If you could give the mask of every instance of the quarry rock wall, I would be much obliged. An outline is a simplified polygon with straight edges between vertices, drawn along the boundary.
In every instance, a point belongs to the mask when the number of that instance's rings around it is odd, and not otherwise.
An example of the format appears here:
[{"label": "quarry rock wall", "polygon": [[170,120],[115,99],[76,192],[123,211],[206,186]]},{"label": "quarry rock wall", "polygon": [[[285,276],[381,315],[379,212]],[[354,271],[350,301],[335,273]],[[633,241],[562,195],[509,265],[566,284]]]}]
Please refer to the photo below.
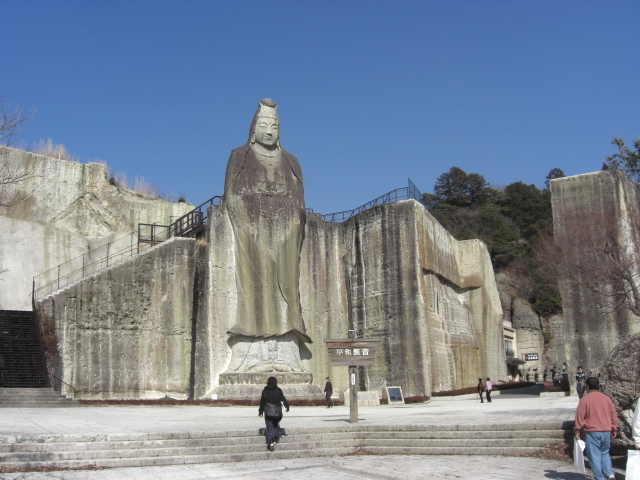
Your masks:
[{"label": "quarry rock wall", "polygon": [[183,215],[194,207],[184,203],[173,203],[151,196],[124,189],[110,184],[107,178],[107,165],[99,163],[82,163],[40,155],[17,149],[8,149],[8,155],[3,155],[0,161],[8,163],[10,168],[16,171],[29,173],[27,180],[14,184],[4,186],[3,196],[9,199],[23,199],[14,205],[7,207],[0,207],[0,215],[12,218],[36,222],[49,225],[85,236],[101,236],[113,232],[136,231],[139,223],[160,224],[168,225],[171,219]]},{"label": "quarry rock wall", "polygon": [[15,204],[0,208],[0,306],[5,309],[32,310],[31,294],[33,277],[82,255],[97,251],[101,247],[137,230],[138,223],[153,223],[167,225],[174,219],[194,208],[186,203],[172,203],[111,185],[107,179],[106,165],[95,163],[86,164],[39,155],[17,149],[7,148],[8,153],[0,156],[3,171],[26,173],[27,179],[14,184],[3,185],[0,198],[4,201],[16,200]]},{"label": "quarry rock wall", "polygon": [[356,335],[381,339],[380,361],[367,369],[369,390],[392,385],[402,385],[405,396],[428,396],[433,392],[473,386],[479,376],[506,377],[502,337],[501,308],[486,247],[478,241],[457,242],[417,201],[410,200],[375,207],[343,223],[346,249],[345,266],[348,284],[350,320],[356,329]]},{"label": "quarry rock wall", "polygon": [[[500,303],[486,247],[479,241],[458,242],[416,201],[406,201],[376,207],[342,223],[323,222],[319,214],[308,214],[301,260],[300,294],[304,323],[313,343],[301,345],[300,354],[305,370],[313,374],[314,384],[322,389],[325,376],[331,376],[336,391],[347,389],[347,368],[330,366],[325,339],[346,337],[349,329],[355,329],[357,337],[381,338],[381,342],[376,365],[361,370],[361,389],[381,391],[387,385],[401,385],[406,396],[427,395],[431,392],[473,386],[480,375],[505,379]],[[209,397],[218,385],[218,375],[226,370],[231,358],[228,330],[234,322],[237,291],[235,283],[235,257],[232,226],[223,208],[215,205],[209,209],[206,242],[198,268],[196,344],[195,359],[195,397]]]},{"label": "quarry rock wall", "polygon": [[[174,238],[120,264],[101,271],[41,300],[37,309],[42,325],[51,327],[54,337],[45,338],[46,343],[58,347],[48,350],[49,371],[76,389],[76,398],[84,399],[131,398],[161,398],[165,396],[184,399],[190,396],[192,354],[192,337],[194,281],[196,272],[195,239]],[[62,384],[63,392],[71,394],[67,386]]]},{"label": "quarry rock wall", "polygon": [[[578,247],[580,254],[587,256],[589,242],[601,243],[609,240],[604,236],[611,235],[612,243],[621,255],[617,257],[629,260],[629,269],[637,281],[640,274],[638,264],[640,245],[638,222],[640,215],[640,186],[628,180],[621,171],[609,170],[552,180],[551,185],[555,236],[556,244],[568,253],[582,242],[582,247]],[[580,364],[587,371],[598,368],[617,345],[640,331],[640,319],[626,307],[619,296],[610,294],[615,285],[597,291],[589,286],[590,282],[576,276],[574,271],[560,272],[559,285],[563,303],[565,352],[570,372],[569,378],[573,381],[576,367]]]},{"label": "quarry rock wall", "polygon": [[32,294],[33,276],[55,267],[59,264],[61,259],[70,259],[86,253],[90,247],[90,240],[78,234],[39,223],[0,216],[0,305],[2,309],[13,310],[32,310]]},{"label": "quarry rock wall", "polygon": [[[375,366],[361,369],[361,389],[381,392],[385,386],[401,386],[405,396],[429,396],[432,392],[474,386],[479,376],[505,379],[501,307],[486,247],[479,241],[458,242],[418,203],[411,200],[376,207],[342,223],[323,222],[318,214],[308,214],[301,260],[300,296],[306,331],[314,343],[300,345],[300,355],[305,371],[313,374],[313,383],[322,389],[326,375],[331,377],[336,391],[347,390],[347,368],[330,366],[324,339],[346,337],[349,329],[356,329],[356,336],[381,339]],[[54,373],[79,390],[80,398],[210,397],[219,384],[219,375],[227,369],[231,356],[228,330],[235,321],[236,295],[234,231],[223,206],[209,207],[206,233],[199,241],[175,238],[41,300],[39,309],[45,321],[54,322],[58,348],[53,363]]]},{"label": "quarry rock wall", "polygon": [[[515,329],[516,335],[516,340],[513,346],[514,350],[514,356],[519,359],[523,359],[524,355],[538,354],[538,360],[527,360],[525,364],[516,366],[522,379],[529,381],[546,381],[552,382],[552,371],[561,373],[563,366],[566,362],[565,356],[563,315],[558,314],[547,317],[539,316],[525,299],[519,296],[519,292],[527,291],[530,284],[529,279],[515,272],[499,272],[495,276],[503,312],[503,322],[505,326]],[[545,369],[548,374],[545,378]]]}]

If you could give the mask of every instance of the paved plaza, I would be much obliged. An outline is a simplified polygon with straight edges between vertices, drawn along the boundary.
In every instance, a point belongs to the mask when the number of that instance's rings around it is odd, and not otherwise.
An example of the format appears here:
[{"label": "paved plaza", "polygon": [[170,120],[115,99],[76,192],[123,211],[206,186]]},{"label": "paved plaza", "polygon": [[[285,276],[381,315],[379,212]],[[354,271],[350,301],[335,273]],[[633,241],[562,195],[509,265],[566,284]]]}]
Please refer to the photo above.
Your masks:
[{"label": "paved plaza", "polygon": [[[2,480],[33,480],[40,479],[85,480],[220,479],[252,478],[257,479],[392,479],[444,478],[481,480],[486,479],[511,480],[515,478],[571,480],[591,478],[573,471],[572,463],[524,457],[440,456],[389,456],[365,455],[314,457],[310,451],[309,458],[270,461],[108,469],[101,470],[0,474]],[[112,435],[136,433],[207,432],[243,429],[258,429],[264,425],[257,413],[257,407],[200,407],[196,406],[160,407],[139,406],[131,407],[110,406],[51,409],[4,408],[0,410],[0,435]],[[467,424],[472,425],[487,425],[505,423],[534,423],[572,420],[577,403],[577,397],[560,397],[544,398],[526,395],[495,395],[493,402],[480,404],[473,398],[434,401],[424,404],[359,408],[359,423],[363,425]],[[341,425],[349,422],[348,407],[292,407],[281,423],[283,428]]]}]

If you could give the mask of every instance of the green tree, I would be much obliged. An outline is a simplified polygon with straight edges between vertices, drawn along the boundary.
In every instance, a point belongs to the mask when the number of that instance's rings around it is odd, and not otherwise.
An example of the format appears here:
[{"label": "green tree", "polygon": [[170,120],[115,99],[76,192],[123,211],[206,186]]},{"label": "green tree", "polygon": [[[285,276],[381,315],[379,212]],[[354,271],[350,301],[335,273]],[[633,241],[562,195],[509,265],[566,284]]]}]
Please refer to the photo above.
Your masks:
[{"label": "green tree", "polygon": [[500,201],[502,213],[513,221],[517,227],[521,236],[525,238],[531,238],[535,236],[538,230],[546,230],[551,228],[552,220],[551,198],[548,190],[541,191],[533,184],[527,185],[522,182],[515,182],[506,187],[504,196]]},{"label": "green tree", "polygon": [[615,169],[622,170],[631,181],[640,182],[640,139],[633,139],[634,151],[627,147],[621,137],[614,137],[611,144],[618,148],[618,152],[610,156],[606,157],[606,161],[603,165],[603,169]]},{"label": "green tree", "polygon": [[552,179],[563,178],[566,176],[564,172],[559,168],[555,168],[551,170],[550,171],[546,177],[545,182],[545,186],[548,190],[550,187],[550,182]]},{"label": "green tree", "polygon": [[434,193],[436,200],[439,204],[446,204],[458,207],[464,207],[480,205],[486,201],[489,195],[489,184],[482,175],[475,173],[468,174],[459,167],[452,167],[449,171],[439,176],[434,187]]}]

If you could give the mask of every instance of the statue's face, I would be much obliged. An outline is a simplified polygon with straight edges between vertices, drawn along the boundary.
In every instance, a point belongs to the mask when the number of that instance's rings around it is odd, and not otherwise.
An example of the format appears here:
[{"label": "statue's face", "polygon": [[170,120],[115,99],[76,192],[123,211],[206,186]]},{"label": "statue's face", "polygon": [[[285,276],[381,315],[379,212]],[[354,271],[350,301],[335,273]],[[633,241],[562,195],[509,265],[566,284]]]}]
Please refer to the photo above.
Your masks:
[{"label": "statue's face", "polygon": [[255,141],[262,145],[269,147],[276,145],[279,137],[279,124],[278,119],[266,117],[259,117],[257,120],[255,130]]}]

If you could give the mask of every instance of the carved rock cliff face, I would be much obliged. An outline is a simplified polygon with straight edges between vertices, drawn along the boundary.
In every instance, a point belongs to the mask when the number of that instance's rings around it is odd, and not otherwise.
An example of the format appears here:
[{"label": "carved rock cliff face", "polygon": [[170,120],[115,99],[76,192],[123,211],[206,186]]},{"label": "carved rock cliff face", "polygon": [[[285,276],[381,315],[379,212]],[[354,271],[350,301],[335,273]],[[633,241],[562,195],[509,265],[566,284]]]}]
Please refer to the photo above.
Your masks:
[{"label": "carved rock cliff face", "polygon": [[77,398],[92,399],[162,398],[167,395],[173,398],[185,398],[189,397],[191,377],[194,281],[196,268],[195,239],[173,238],[113,267],[101,271],[40,301],[38,310],[44,324],[54,328],[56,349],[48,351],[49,371],[76,389]]},{"label": "carved rock cliff face", "polygon": [[[582,239],[584,243],[606,241],[609,234],[614,241],[608,244],[618,245],[625,259],[629,261],[629,267],[637,283],[640,273],[638,262],[640,245],[637,219],[640,218],[640,186],[626,179],[622,172],[610,170],[552,180],[551,184],[555,237],[557,245],[568,251],[572,249],[576,241]],[[570,369],[580,365],[586,370],[597,368],[604,362],[608,354],[621,342],[640,331],[640,319],[623,305],[619,305],[620,297],[608,295],[607,287],[598,292],[588,286],[588,282],[568,272],[561,272],[559,283],[563,306],[564,324],[564,337],[567,361]],[[581,255],[588,255],[585,247],[580,249]],[[610,289],[618,287],[610,285]]]},{"label": "carved rock cliff face", "polygon": [[[301,258],[300,299],[307,332],[314,343],[300,343],[300,359],[304,371],[313,374],[313,384],[322,388],[325,376],[331,376],[336,392],[347,388],[347,368],[330,366],[324,339],[346,337],[348,329],[355,328],[357,336],[379,338],[381,342],[375,366],[361,370],[361,389],[379,391],[386,386],[402,386],[405,396],[423,396],[438,391],[474,386],[480,376],[498,380],[506,377],[502,336],[502,310],[486,246],[478,241],[457,242],[419,203],[411,200],[373,208],[343,223],[322,222],[320,215],[308,214]],[[213,206],[209,208],[206,241],[195,246],[192,240],[177,238],[43,300],[41,309],[54,321],[60,350],[55,372],[89,397],[150,396],[164,392],[174,396],[208,397],[219,386],[220,374],[226,371],[230,361],[232,344],[227,331],[234,321],[237,298],[233,228],[223,207]],[[133,365],[127,372],[123,359]]]},{"label": "carved rock cliff face", "polygon": [[587,372],[589,376],[595,376],[599,379],[601,386],[601,391],[610,397],[616,407],[619,419],[620,437],[615,443],[627,445],[632,444],[631,420],[636,402],[640,394],[640,334],[635,334],[617,345],[608,356],[601,367],[593,371]]},{"label": "carved rock cliff face", "polygon": [[[312,373],[316,385],[322,388],[324,377],[331,376],[335,390],[347,389],[347,368],[331,368],[324,340],[330,338],[346,338],[348,329],[356,329],[356,336],[382,339],[376,366],[361,370],[361,389],[378,390],[386,386],[401,385],[406,396],[429,395],[433,392],[473,386],[481,375],[503,380],[506,375],[502,337],[502,313],[489,257],[485,245],[478,241],[457,242],[417,201],[405,201],[373,208],[343,223],[323,222],[318,214],[308,214],[301,260],[300,294],[304,323],[313,343],[301,344],[300,355],[305,371]],[[195,364],[196,396],[208,396],[217,385],[219,374],[225,371],[232,355],[227,332],[235,316],[236,290],[234,272],[233,228],[222,208],[214,206],[210,211],[208,260],[199,293]]]},{"label": "carved rock cliff face", "polygon": [[505,370],[500,306],[490,261],[484,244],[477,241],[458,242],[416,201],[405,201],[373,208],[344,223],[346,254],[344,260],[349,306],[348,316],[358,336],[380,338],[382,361],[367,370],[371,385],[401,385],[407,395],[429,395],[433,392],[473,386],[479,377],[505,378]]},{"label": "carved rock cliff face", "polygon": [[137,230],[138,223],[170,224],[172,218],[182,215],[194,207],[183,203],[173,203],[112,186],[106,179],[106,165],[94,163],[85,164],[38,155],[18,149],[8,149],[9,154],[0,156],[0,168],[29,173],[29,179],[16,184],[2,186],[0,200],[23,199],[14,205],[0,209],[0,309],[31,310],[32,277],[121,237],[126,232]]},{"label": "carved rock cliff face", "polygon": [[544,372],[547,371],[547,380],[551,382],[551,370],[561,374],[565,356],[563,337],[563,315],[553,315],[549,317],[542,317],[537,314],[529,303],[521,295],[527,291],[527,280],[516,273],[501,272],[495,275],[503,311],[503,319],[505,326],[513,328],[516,333],[514,348],[514,356],[522,360],[524,354],[538,354],[538,361],[528,361],[518,368],[524,380],[535,381],[537,372],[539,381],[544,381]]},{"label": "carved rock cliff face", "polygon": [[0,215],[23,220],[37,222],[85,236],[99,236],[118,231],[122,232],[136,230],[139,223],[150,223],[168,224],[170,218],[183,215],[194,207],[188,204],[167,202],[151,196],[137,193],[110,185],[107,179],[106,165],[97,163],[84,164],[66,160],[61,160],[16,149],[9,149],[9,154],[1,158],[1,162],[7,162],[12,168],[31,173],[28,179],[14,185],[6,186],[2,196],[9,198],[25,198],[11,207],[0,207]]}]

